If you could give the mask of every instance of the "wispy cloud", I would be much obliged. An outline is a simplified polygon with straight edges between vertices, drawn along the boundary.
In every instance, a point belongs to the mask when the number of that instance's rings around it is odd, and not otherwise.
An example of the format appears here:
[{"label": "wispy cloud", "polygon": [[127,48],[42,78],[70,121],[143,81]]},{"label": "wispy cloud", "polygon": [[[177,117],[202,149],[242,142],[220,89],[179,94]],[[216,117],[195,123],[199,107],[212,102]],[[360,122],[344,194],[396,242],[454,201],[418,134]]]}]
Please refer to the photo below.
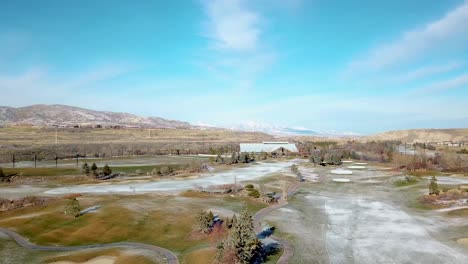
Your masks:
[{"label": "wispy cloud", "polygon": [[85,69],[76,73],[64,73],[60,74],[43,67],[36,67],[17,74],[0,74],[0,89],[4,98],[8,98],[7,105],[17,106],[41,103],[61,103],[72,102],[80,97],[82,93],[96,87],[99,82],[108,81],[128,73],[128,68],[121,66],[109,65],[107,66],[96,67],[89,69]]},{"label": "wispy cloud", "polygon": [[468,26],[468,1],[465,1],[463,4],[448,12],[441,18],[431,22],[420,28],[411,30],[404,33],[397,39],[389,43],[375,47],[366,54],[350,62],[347,69],[347,74],[352,74],[356,73],[381,70],[412,61],[423,56],[428,52],[461,39],[467,42]]},{"label": "wispy cloud", "polygon": [[241,0],[214,0],[214,1],[205,1],[205,9],[208,16],[208,37],[214,41],[213,45],[215,48],[233,51],[247,51],[257,49],[261,32],[259,24],[260,19],[258,14],[250,10],[247,6],[245,1]]},{"label": "wispy cloud", "polygon": [[366,78],[366,83],[375,86],[387,87],[389,86],[393,87],[396,85],[406,85],[411,83],[420,81],[437,76],[442,76],[447,73],[450,73],[463,67],[467,65],[467,63],[459,61],[454,61],[446,63],[442,64],[435,64],[419,67],[417,68],[390,74],[384,74],[378,75],[374,77],[370,77]]},{"label": "wispy cloud", "polygon": [[423,93],[428,94],[426,93],[440,92],[449,90],[453,89],[462,88],[468,89],[468,73],[464,73],[455,77],[441,81],[431,83],[430,85],[417,89],[413,92],[419,93]]},{"label": "wispy cloud", "polygon": [[218,88],[231,91],[236,90],[241,93],[246,90],[250,90],[255,89],[255,81],[272,65],[276,62],[277,54],[266,44],[262,38],[264,31],[264,20],[259,10],[251,2],[244,0],[207,0],[202,2],[206,17],[203,30],[203,35],[208,37],[210,41],[199,61],[195,63],[200,66],[214,78],[217,78],[228,84]]}]

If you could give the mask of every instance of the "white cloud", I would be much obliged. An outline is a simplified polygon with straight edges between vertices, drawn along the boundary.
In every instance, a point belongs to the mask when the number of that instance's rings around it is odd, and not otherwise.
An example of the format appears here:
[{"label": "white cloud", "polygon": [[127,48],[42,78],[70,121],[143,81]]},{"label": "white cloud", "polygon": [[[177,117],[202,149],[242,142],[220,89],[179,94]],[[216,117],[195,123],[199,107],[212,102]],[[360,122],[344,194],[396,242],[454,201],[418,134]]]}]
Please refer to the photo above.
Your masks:
[{"label": "white cloud", "polygon": [[260,18],[258,14],[248,9],[245,2],[241,0],[214,0],[205,2],[205,9],[209,19],[208,24],[208,36],[214,40],[214,47],[216,48],[234,51],[247,51],[257,49],[261,32],[259,25]]},{"label": "white cloud", "polygon": [[468,73],[464,73],[466,74],[459,75],[453,78],[441,81],[431,83],[431,84],[422,88],[416,90],[416,92],[423,93],[439,92],[447,90],[459,88],[463,87],[467,89],[468,89]]},{"label": "white cloud", "polygon": [[427,24],[424,27],[406,32],[398,39],[394,41],[377,47],[371,50],[362,57],[350,62],[348,66],[347,73],[348,74],[370,71],[376,71],[381,70],[412,61],[425,55],[429,52],[438,49],[440,50],[442,46],[451,44],[461,39],[466,42],[468,31],[468,2],[464,2],[463,4],[445,14],[442,18]]},{"label": "white cloud", "polygon": [[[83,97],[87,98],[86,91],[103,81],[107,81],[122,75],[128,73],[128,68],[121,66],[110,65],[84,70],[77,73],[67,73],[57,74],[52,71],[40,67],[32,68],[19,74],[11,75],[0,74],[0,90],[2,93],[2,97],[7,99],[2,104],[13,106],[20,106],[41,103],[49,104],[52,103],[68,103],[73,104]],[[85,95],[82,96],[83,91]]]},{"label": "white cloud", "polygon": [[421,67],[410,70],[402,71],[392,74],[382,74],[375,76],[365,78],[365,84],[375,86],[385,87],[391,85],[391,86],[405,84],[409,83],[423,80],[448,73],[452,72],[461,68],[468,64],[464,62],[458,62],[456,61],[443,64],[435,64]]}]

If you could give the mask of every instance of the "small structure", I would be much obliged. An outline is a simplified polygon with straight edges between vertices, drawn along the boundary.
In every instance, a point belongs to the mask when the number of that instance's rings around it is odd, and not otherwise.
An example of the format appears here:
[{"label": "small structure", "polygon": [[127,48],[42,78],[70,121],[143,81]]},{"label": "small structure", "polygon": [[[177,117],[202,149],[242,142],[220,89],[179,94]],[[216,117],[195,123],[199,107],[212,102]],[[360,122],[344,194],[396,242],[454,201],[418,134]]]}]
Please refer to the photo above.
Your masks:
[{"label": "small structure", "polygon": [[295,144],[294,143],[284,142],[264,142],[260,143],[241,143],[240,146],[240,152],[243,153],[263,153],[261,152],[267,153],[273,155],[285,155],[291,153],[297,153],[299,152]]}]

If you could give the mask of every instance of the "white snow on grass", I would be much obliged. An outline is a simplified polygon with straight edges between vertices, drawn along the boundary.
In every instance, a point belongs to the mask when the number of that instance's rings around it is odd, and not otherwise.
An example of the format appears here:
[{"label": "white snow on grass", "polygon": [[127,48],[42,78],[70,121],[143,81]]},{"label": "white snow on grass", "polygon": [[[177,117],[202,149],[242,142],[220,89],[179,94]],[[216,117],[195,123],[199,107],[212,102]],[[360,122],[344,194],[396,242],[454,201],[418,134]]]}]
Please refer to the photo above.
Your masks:
[{"label": "white snow on grass", "polygon": [[346,168],[351,169],[365,169],[368,167],[357,165],[351,165],[353,166],[349,166]]},{"label": "white snow on grass", "polygon": [[359,163],[353,163],[356,165],[367,165],[369,163],[361,163],[357,162]]},{"label": "white snow on grass", "polygon": [[120,183],[104,184],[77,185],[51,189],[43,193],[50,194],[88,193],[97,193],[101,194],[112,193],[137,193],[162,192],[177,192],[192,189],[196,186],[198,187],[207,188],[211,186],[227,184],[233,184],[235,179],[239,182],[241,181],[257,179],[273,173],[288,169],[296,161],[292,160],[287,162],[265,163],[257,163],[254,165],[241,168],[237,168],[227,171],[201,174],[199,178],[181,179],[167,179],[151,182],[143,182],[119,184]]},{"label": "white snow on grass", "polygon": [[344,178],[335,178],[331,180],[334,182],[345,183],[351,182],[349,181],[351,180]]},{"label": "white snow on grass", "polygon": [[333,174],[342,175],[349,175],[354,173],[350,170],[340,169],[333,169],[335,170],[331,170],[332,175]]},{"label": "white snow on grass", "polygon": [[344,160],[341,162],[346,163],[352,163],[355,161],[349,160]]},{"label": "white snow on grass", "polygon": [[354,198],[344,199],[326,199],[325,210],[329,220],[329,226],[326,236],[331,263],[461,263],[468,263],[468,255],[453,248],[435,239],[431,235],[417,220],[398,208],[385,203]]},{"label": "white snow on grass", "polygon": [[[447,185],[457,185],[468,184],[468,177],[464,177],[460,176],[459,177],[455,176],[436,176],[436,177],[438,184]],[[429,181],[432,178],[430,177],[425,177],[423,178]]]}]

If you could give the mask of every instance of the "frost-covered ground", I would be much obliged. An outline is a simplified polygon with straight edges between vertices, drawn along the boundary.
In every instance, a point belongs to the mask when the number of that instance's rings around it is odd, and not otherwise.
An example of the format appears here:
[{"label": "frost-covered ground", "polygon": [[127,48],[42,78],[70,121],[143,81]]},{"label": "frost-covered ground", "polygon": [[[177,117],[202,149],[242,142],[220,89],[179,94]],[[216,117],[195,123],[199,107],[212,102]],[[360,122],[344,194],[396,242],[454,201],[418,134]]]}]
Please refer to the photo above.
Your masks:
[{"label": "frost-covered ground", "polygon": [[[320,176],[320,181],[306,182],[299,194],[290,201],[287,207],[273,212],[264,219],[271,224],[277,226],[282,235],[292,241],[295,248],[295,255],[290,263],[430,263],[468,263],[468,247],[456,242],[468,236],[468,223],[463,216],[448,216],[446,211],[430,210],[422,210],[409,205],[414,204],[418,196],[425,192],[426,184],[423,180],[419,186],[413,186],[414,189],[395,187],[392,183],[392,173],[388,171],[380,171],[375,167],[369,166],[369,170],[357,170],[351,175],[342,175],[352,182],[347,184],[338,184],[331,181],[335,177],[327,167],[307,168],[309,174],[315,173]],[[461,177],[450,177],[451,182],[463,183],[465,179]]]},{"label": "frost-covered ground", "polygon": [[129,182],[125,183],[81,185],[74,185],[47,190],[44,194],[89,193],[138,193],[161,192],[177,192],[200,187],[205,188],[212,186],[227,184],[232,184],[236,181],[254,180],[268,175],[274,173],[282,171],[289,171],[290,166],[298,162],[297,160],[285,162],[259,163],[246,167],[233,169],[227,171],[202,174],[198,178],[180,179],[175,178],[149,182]]}]

